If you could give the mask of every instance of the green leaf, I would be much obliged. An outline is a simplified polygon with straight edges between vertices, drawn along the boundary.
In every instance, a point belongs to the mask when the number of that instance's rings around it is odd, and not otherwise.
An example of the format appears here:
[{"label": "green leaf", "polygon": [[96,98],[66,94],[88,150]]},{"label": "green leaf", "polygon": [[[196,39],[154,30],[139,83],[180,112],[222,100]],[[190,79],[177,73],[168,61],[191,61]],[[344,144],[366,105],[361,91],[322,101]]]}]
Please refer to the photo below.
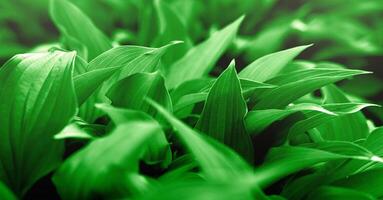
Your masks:
[{"label": "green leaf", "polygon": [[[360,157],[357,159],[364,160],[379,161],[379,157],[375,155],[370,151],[364,147],[351,142],[343,141],[323,141],[325,142],[307,143],[299,146],[306,147],[336,153],[348,156],[352,156],[355,158]],[[383,161],[382,159],[380,162]]]},{"label": "green leaf", "polygon": [[[195,179],[197,180],[190,179],[192,180],[181,181],[177,181],[165,184],[163,184],[140,197],[139,199],[146,200],[155,199],[159,199],[176,200],[180,199],[187,200],[201,199],[206,200],[210,199],[231,200],[233,199],[248,200],[254,199],[254,192],[249,190],[241,185],[233,183],[223,183],[209,182],[201,180]],[[256,198],[262,200],[267,199],[264,195],[264,198]]]},{"label": "green leaf", "polygon": [[179,17],[167,3],[163,0],[154,0],[154,8],[156,12],[159,26],[158,34],[156,38],[153,43],[154,46],[159,46],[167,44],[172,41],[177,40],[186,42],[183,44],[171,49],[169,55],[164,57],[165,63],[170,64],[182,57],[188,50],[188,49],[192,47],[192,44],[187,32],[186,28]]},{"label": "green leaf", "polygon": [[[91,60],[105,51],[113,47],[112,46],[109,40],[93,23],[82,11],[70,2],[66,0],[50,0],[50,13],[51,17],[55,24],[63,35],[68,40],[73,40],[78,43],[85,46],[88,55],[83,59]],[[78,50],[78,47],[73,49]]]},{"label": "green leaf", "polygon": [[[314,112],[305,113],[306,117],[306,119],[297,122],[290,128],[289,135],[291,137],[298,136],[296,135],[302,134],[309,130],[310,130],[339,117],[346,116],[350,114],[353,114],[367,107],[374,106],[378,106],[374,104],[362,103],[336,103],[334,104],[327,104],[323,106],[324,108],[341,116],[327,115],[329,114],[323,113],[312,113]],[[325,135],[320,135],[324,137],[322,138],[328,139],[332,139],[329,136],[324,134]],[[340,133],[332,133],[335,134],[342,134]]]},{"label": "green leaf", "polygon": [[328,200],[337,200],[341,199],[354,200],[374,200],[375,198],[367,193],[362,192],[362,191],[339,187],[327,186],[322,186],[311,193],[307,198],[307,199],[314,200],[321,200],[325,199]]},{"label": "green leaf", "polygon": [[54,139],[60,140],[61,139],[67,139],[71,138],[78,139],[95,139],[93,138],[95,137],[88,133],[76,124],[74,123],[70,123],[72,124],[67,125],[62,131],[54,136]]},{"label": "green leaf", "polygon": [[53,136],[66,126],[74,115],[76,110],[76,103],[72,80],[73,63],[75,58],[75,53],[71,52],[68,53],[56,51],[49,53],[34,53],[17,55],[7,62],[0,70],[0,159],[2,162],[2,168],[0,168],[0,179],[12,189],[18,196],[22,196],[37,180],[51,171],[60,163],[63,150],[63,143],[54,140]]},{"label": "green leaf", "polygon": [[[175,95],[171,95],[177,98],[172,98],[175,103],[174,110],[176,112],[188,106],[192,105],[196,103],[205,101],[207,99],[208,93],[211,88],[214,84],[216,80],[208,82],[203,81],[197,84],[203,84],[204,87],[192,88],[188,93],[188,88],[180,88],[178,91],[178,88],[174,91]],[[254,96],[256,96],[265,90],[275,88],[275,86],[268,84],[253,81],[244,79],[240,79],[243,97],[246,99],[250,98],[250,99]],[[199,79],[196,79],[185,83],[194,84],[194,87],[196,86]]]},{"label": "green leaf", "polygon": [[210,90],[201,115],[197,123],[196,128],[221,142],[226,144],[234,149],[251,163],[253,162],[254,156],[254,148],[250,136],[247,134],[244,123],[244,118],[247,112],[247,108],[245,100],[243,99],[241,87],[235,68],[235,64],[233,61],[228,68],[219,76]]},{"label": "green leaf", "polygon": [[263,82],[274,77],[290,62],[305,49],[312,45],[307,45],[305,46],[301,46],[292,48],[267,55],[259,58],[247,66],[238,74],[240,78],[248,79],[256,81]]},{"label": "green leaf", "polygon": [[383,192],[379,186],[380,184],[383,180],[383,168],[378,168],[380,169],[374,169],[360,173],[352,175],[348,177],[335,182],[333,185],[343,187],[345,187],[359,191],[368,193],[372,195],[377,198],[381,198],[383,196]]},{"label": "green leaf", "polygon": [[[152,137],[148,142],[144,157],[144,161],[149,164],[154,164],[161,163],[161,167],[166,167],[170,164],[172,157],[170,146],[168,141],[167,141],[165,133],[161,129],[160,133],[159,133]],[[117,125],[122,124],[127,122],[138,121],[146,121],[159,125],[152,117],[143,112],[128,109],[118,108],[105,104],[97,104],[96,106],[111,117],[112,121]]]},{"label": "green leaf", "polygon": [[[269,91],[264,92],[261,96],[258,97],[259,101],[255,104],[255,109],[267,109],[274,108],[278,109],[283,108],[297,99],[326,85],[348,78],[356,75],[365,74],[369,72],[359,70],[339,69],[309,69],[307,70],[303,70],[290,73],[285,75],[281,75],[281,77],[277,77],[272,81],[270,81],[270,84],[274,84],[277,82],[283,84],[278,87]],[[285,79],[290,80],[292,77],[299,77],[292,82],[283,80]],[[326,73],[322,71],[331,72],[331,76]],[[319,77],[317,74],[320,73]]]},{"label": "green leaf", "polygon": [[152,48],[133,46],[127,46],[117,47],[110,50],[102,54],[90,62],[88,66],[88,70],[92,71],[96,69],[102,69],[104,68],[117,67],[121,69],[114,73],[112,77],[105,82],[85,103],[80,109],[80,116],[87,121],[93,122],[100,114],[94,106],[97,103],[105,103],[106,101],[105,95],[109,88],[118,81],[123,79],[133,74],[143,72],[153,72],[158,70],[158,65],[162,56],[166,53],[169,48],[180,43],[178,42],[174,42],[159,48]]},{"label": "green leaf", "polygon": [[145,187],[146,180],[138,174],[138,160],[141,156],[144,150],[142,146],[147,144],[150,139],[161,131],[160,127],[157,124],[146,121],[134,121],[118,125],[115,130],[106,137],[95,140],[85,147],[77,152],[65,161],[54,175],[53,180],[60,195],[64,199],[72,200],[79,199],[92,199],[97,196],[102,195],[114,196],[116,198],[132,193],[138,192]]},{"label": "green leaf", "polygon": [[328,110],[323,107],[319,105],[310,103],[299,103],[301,104],[291,105],[286,107],[286,109],[273,109],[257,110],[251,111],[247,114],[245,119],[246,123],[246,127],[249,133],[256,134],[261,132],[275,121],[280,120],[292,114],[297,112],[310,111],[314,111],[319,112],[330,115],[338,115],[333,112]]},{"label": "green leaf", "polygon": [[0,183],[0,199],[9,200],[17,200],[17,199],[11,191],[1,182]]},{"label": "green leaf", "polygon": [[[323,168],[323,170],[320,170],[316,173],[301,177],[289,183],[284,189],[283,194],[290,199],[299,199],[304,198],[305,194],[309,193],[315,189],[322,185],[329,184],[335,181],[335,183],[340,182],[347,182],[350,175],[362,173],[367,170],[369,170],[375,166],[381,166],[381,163],[377,163],[376,161],[347,159],[343,160],[328,162]],[[383,140],[383,132],[381,128],[375,130],[377,131],[372,132],[366,140],[362,144],[361,142],[361,147],[365,148],[373,154],[380,157],[383,155],[381,148],[381,143]],[[376,157],[377,161],[380,158]]]},{"label": "green leaf", "polygon": [[79,105],[81,105],[100,87],[103,83],[105,81],[113,75],[119,68],[117,67],[108,67],[110,68],[105,68],[93,70],[88,72],[85,72],[80,75],[76,76],[73,78],[75,90],[77,95],[77,101]]},{"label": "green leaf", "polygon": [[285,176],[308,167],[311,167],[318,163],[347,158],[361,160],[367,160],[377,162],[382,162],[383,160],[379,157],[379,159],[367,150],[355,144],[350,143],[326,142],[322,142],[317,144],[310,145],[315,148],[307,148],[311,146],[309,145],[305,147],[299,146],[284,146],[272,148],[269,152],[266,162],[261,166],[255,170],[254,178],[256,183],[258,183],[260,187],[265,187]]},{"label": "green leaf", "polygon": [[242,21],[244,17],[240,17],[236,21],[210,36],[208,39],[188,51],[187,54],[177,61],[167,69],[166,83],[169,88],[174,88],[179,85],[183,82],[193,79],[200,78],[208,74],[221,55],[222,55],[231,43],[235,36]]},{"label": "green leaf", "polygon": [[211,82],[214,80],[211,78],[198,78],[200,79],[195,79],[188,81],[184,82],[176,88],[172,90],[170,94],[172,100],[174,105],[180,98],[181,98],[186,95],[194,93],[197,93],[204,89],[207,85],[211,85]]},{"label": "green leaf", "polygon": [[111,67],[123,67],[127,66],[131,62],[139,57],[141,57],[145,54],[149,54],[151,52],[155,50],[155,48],[152,48],[140,46],[124,45],[125,46],[121,46],[115,47],[109,50],[104,52],[89,62],[88,67],[87,66],[88,71],[92,71],[96,69],[106,68]]},{"label": "green leaf", "polygon": [[150,98],[158,102],[168,110],[172,112],[172,104],[169,93],[165,87],[165,83],[164,80],[158,71],[154,73],[137,73],[130,76],[115,83],[109,90],[106,95],[112,102],[113,106],[137,110],[140,110],[149,114],[155,117],[155,110],[148,104],[143,100],[147,97]]},{"label": "green leaf", "polygon": [[[369,130],[366,119],[361,112],[357,112],[349,115],[340,116],[333,119],[318,127],[318,129],[321,133],[322,137],[329,140],[333,140],[354,141],[366,138],[369,133]],[[330,85],[323,88],[322,89],[325,100],[325,103],[346,103],[350,102],[350,101],[343,92],[334,85]]]},{"label": "green leaf", "polygon": [[186,146],[193,155],[199,164],[204,175],[208,180],[219,181],[226,181],[235,179],[248,178],[248,175],[253,173],[251,167],[237,154],[232,150],[224,145],[216,141],[195,131],[173,116],[161,106],[153,101],[148,100],[151,105],[157,109],[172,126],[176,129],[175,133]]}]

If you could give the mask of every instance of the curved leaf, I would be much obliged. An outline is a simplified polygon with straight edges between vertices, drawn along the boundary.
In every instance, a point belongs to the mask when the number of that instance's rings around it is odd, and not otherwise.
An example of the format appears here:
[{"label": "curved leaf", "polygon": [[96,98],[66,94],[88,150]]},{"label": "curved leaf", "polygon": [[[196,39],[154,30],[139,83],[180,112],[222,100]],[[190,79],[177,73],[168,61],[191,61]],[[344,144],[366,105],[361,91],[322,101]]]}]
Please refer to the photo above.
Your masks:
[{"label": "curved leaf", "polygon": [[205,75],[209,73],[215,63],[228,47],[231,43],[234,38],[241,23],[244,17],[242,16],[234,22],[221,30],[215,33],[202,43],[190,49],[187,54],[170,66],[167,70],[166,83],[169,88],[174,88],[179,85],[183,82],[193,79],[200,78]]},{"label": "curved leaf", "polygon": [[298,104],[289,106],[285,109],[273,109],[257,110],[251,111],[247,114],[245,119],[246,121],[246,127],[249,133],[256,134],[262,132],[263,130],[274,122],[278,120],[280,120],[292,114],[297,112],[308,111],[314,111],[319,112],[330,115],[337,115],[337,114],[331,111],[330,111],[319,105],[310,103],[302,103]]},{"label": "curved leaf", "polygon": [[[144,161],[149,164],[154,164],[161,163],[161,167],[167,167],[170,163],[172,158],[172,154],[169,143],[166,138],[165,134],[162,130],[158,132],[160,132],[151,138],[148,142],[144,157]],[[159,125],[152,117],[143,112],[128,109],[118,108],[105,104],[97,104],[96,106],[110,116],[113,122],[117,125],[122,124],[127,122],[138,121],[147,121]]]},{"label": "curved leaf", "polygon": [[17,199],[11,191],[1,182],[0,183],[0,199],[9,200],[15,200]]},{"label": "curved leaf", "polygon": [[158,65],[162,56],[166,53],[169,48],[180,43],[178,42],[174,42],[159,48],[150,48],[134,46],[126,46],[114,48],[102,54],[95,59],[90,62],[88,66],[88,70],[91,71],[102,68],[118,67],[120,69],[97,90],[80,109],[80,116],[87,121],[94,121],[100,114],[94,106],[97,103],[105,103],[105,94],[111,86],[118,81],[123,79],[133,74],[143,72],[153,72],[158,70]]},{"label": "curved leaf", "polygon": [[[318,76],[314,73],[309,76],[303,76],[307,74],[307,70],[301,70],[297,72],[293,72],[290,75],[295,76],[301,75],[299,78],[292,82],[287,82],[274,89],[265,92],[260,96],[258,97],[259,101],[255,104],[255,109],[259,109],[282,108],[286,106],[299,98],[324,86],[356,75],[365,74],[369,72],[359,70],[339,69],[335,75],[330,76],[326,75],[322,75]],[[289,78],[289,75],[285,75],[281,75],[284,77]],[[311,71],[314,69],[307,69]],[[334,69],[330,70],[334,72]]]},{"label": "curved leaf", "polygon": [[367,193],[362,192],[362,191],[345,188],[329,186],[322,186],[314,191],[307,197],[308,199],[317,200],[324,200],[322,199],[331,200],[337,200],[341,199],[354,200],[374,200],[375,198]]},{"label": "curved leaf", "polygon": [[17,55],[7,62],[0,70],[0,159],[2,163],[2,168],[0,168],[0,179],[10,187],[16,194],[20,196],[25,193],[32,184],[55,168],[60,163],[63,150],[63,146],[62,142],[53,140],[53,136],[66,126],[74,115],[76,110],[76,103],[72,80],[73,63],[75,58],[75,53],[71,52],[67,53],[55,51],[50,53],[34,53]]},{"label": "curved leaf", "polygon": [[[265,164],[256,169],[254,177],[256,182],[262,187],[265,187],[285,176],[289,174],[294,173],[305,168],[310,167],[318,163],[335,160],[339,160],[347,158],[361,160],[367,160],[377,162],[382,162],[382,159],[375,159],[375,156],[360,146],[350,143],[347,144],[335,142],[321,142],[323,143],[313,144],[316,148],[312,148],[297,146],[285,146],[272,148],[269,153]],[[346,148],[347,152],[343,152]]]},{"label": "curved leaf", "polygon": [[274,77],[291,61],[305,49],[312,45],[307,45],[305,46],[300,46],[281,51],[275,53],[269,54],[260,58],[259,58],[244,68],[238,75],[240,78],[244,78],[249,79],[255,81],[263,82]]},{"label": "curved leaf", "polygon": [[[325,123],[329,122],[329,120],[336,119],[337,117],[346,116],[357,112],[367,107],[374,106],[378,106],[374,104],[362,103],[336,103],[334,104],[329,104],[322,106],[325,108],[330,111],[335,113],[340,116],[329,115],[325,113],[312,113],[314,112],[305,113],[306,117],[306,119],[299,121],[296,123],[290,128],[289,135],[291,137],[298,136],[296,135],[302,134],[309,130],[317,127]],[[327,135],[323,135],[323,137],[330,139]],[[331,133],[334,134],[338,134],[336,133]]]},{"label": "curved leaf", "polygon": [[54,175],[53,180],[62,198],[70,200],[81,199],[93,199],[94,195],[109,195],[117,197],[131,193],[137,192],[140,188],[146,184],[144,179],[139,178],[138,169],[138,160],[141,156],[143,152],[142,145],[146,145],[150,138],[157,134],[161,130],[158,125],[150,122],[135,121],[118,125],[114,131],[109,135],[103,138],[97,139],[92,142],[84,148],[77,152],[65,161]]},{"label": "curved leaf", "polygon": [[348,177],[335,182],[333,185],[337,186],[350,188],[356,190],[363,192],[369,193],[370,194],[377,198],[381,198],[383,196],[383,192],[379,186],[383,180],[383,168],[378,168],[380,169],[374,169],[360,173],[352,175]]},{"label": "curved leaf", "polygon": [[[369,129],[367,124],[367,120],[361,112],[356,112],[349,115],[343,115],[335,118],[325,123],[318,127],[318,129],[321,133],[322,137],[329,140],[355,141],[359,139],[365,139],[369,133]],[[351,102],[346,96],[343,92],[334,85],[330,85],[323,88],[322,89],[325,99],[325,103],[346,103]]]},{"label": "curved leaf", "polygon": [[[91,60],[103,52],[113,47],[112,46],[109,40],[93,23],[83,12],[69,1],[63,0],[50,0],[50,14],[54,22],[58,28],[67,40],[73,40],[85,46],[88,55],[84,58],[87,60]],[[82,50],[72,46],[76,50]]]},{"label": "curved leaf", "polygon": [[119,68],[113,67],[108,67],[110,68],[98,69],[92,71],[86,72],[85,72],[80,75],[76,76],[73,78],[75,90],[77,95],[77,101],[80,106],[81,104],[85,102],[87,98],[93,94],[99,87],[105,81],[113,75]]},{"label": "curved leaf", "polygon": [[165,87],[165,83],[164,80],[158,71],[154,73],[140,73],[134,74],[115,83],[109,90],[106,95],[112,102],[112,106],[121,107],[131,109],[140,110],[154,116],[155,110],[143,100],[147,97],[152,99],[158,102],[167,109],[171,111],[172,109],[172,103],[170,99],[170,95]]},{"label": "curved leaf", "polygon": [[183,123],[173,116],[158,104],[150,100],[146,100],[159,111],[164,117],[176,130],[175,132],[193,155],[200,166],[203,173],[207,179],[215,181],[231,181],[243,178],[244,179],[249,178],[249,174],[252,174],[252,169],[241,157],[232,150],[224,145],[210,138],[200,134]]},{"label": "curved leaf", "polygon": [[252,163],[254,158],[254,148],[250,136],[247,134],[244,123],[244,118],[247,112],[247,108],[245,100],[243,99],[241,86],[234,66],[236,65],[232,62],[229,67],[219,76],[210,90],[201,115],[197,123],[196,128],[221,142],[226,144],[234,149]]},{"label": "curved leaf", "polygon": [[161,0],[154,0],[154,8],[156,12],[159,26],[158,27],[158,34],[156,38],[153,43],[154,46],[164,45],[172,41],[177,40],[185,42],[183,45],[180,45],[170,50],[169,56],[164,56],[164,60],[166,64],[170,64],[184,55],[192,45],[191,41],[189,37],[185,26],[179,17],[173,10],[165,1]]}]

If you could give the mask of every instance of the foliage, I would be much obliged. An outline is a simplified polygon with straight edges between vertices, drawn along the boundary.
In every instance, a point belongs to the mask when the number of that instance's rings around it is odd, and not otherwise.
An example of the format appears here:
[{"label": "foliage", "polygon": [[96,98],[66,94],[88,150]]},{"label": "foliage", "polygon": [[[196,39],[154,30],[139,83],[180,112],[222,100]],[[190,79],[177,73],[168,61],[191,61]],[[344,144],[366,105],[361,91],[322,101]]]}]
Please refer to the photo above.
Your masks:
[{"label": "foliage", "polygon": [[115,0],[34,0],[1,0],[0,5],[0,62],[4,63],[0,69],[0,199],[194,199],[383,199],[383,191],[379,186],[383,179],[383,112],[379,105],[382,101],[382,74],[373,66],[383,60],[383,0],[311,0],[290,2],[273,0]]}]

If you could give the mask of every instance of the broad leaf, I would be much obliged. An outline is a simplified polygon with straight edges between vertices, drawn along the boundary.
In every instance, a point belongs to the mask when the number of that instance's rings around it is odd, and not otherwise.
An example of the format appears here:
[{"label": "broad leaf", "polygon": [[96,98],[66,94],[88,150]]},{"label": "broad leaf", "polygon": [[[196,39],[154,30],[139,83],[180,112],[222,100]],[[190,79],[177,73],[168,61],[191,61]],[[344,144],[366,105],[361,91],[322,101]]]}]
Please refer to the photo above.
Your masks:
[{"label": "broad leaf", "polygon": [[311,193],[307,198],[313,200],[325,200],[323,199],[330,200],[337,200],[341,199],[354,200],[374,200],[375,198],[369,194],[362,191],[345,188],[340,187],[326,186],[322,186]]},{"label": "broad leaf", "polygon": [[53,180],[60,195],[64,199],[72,200],[79,199],[92,199],[97,196],[104,195],[119,197],[138,192],[145,186],[146,180],[138,174],[138,160],[141,156],[143,152],[142,146],[147,144],[150,138],[159,133],[160,127],[156,124],[150,122],[135,121],[118,125],[114,131],[109,135],[95,140],[85,147],[67,159],[54,175]]},{"label": "broad leaf", "polygon": [[150,48],[134,46],[126,46],[114,48],[102,54],[95,59],[90,62],[88,66],[88,70],[91,71],[98,69],[114,67],[120,68],[119,72],[114,73],[112,77],[105,82],[82,106],[80,110],[80,116],[86,120],[92,122],[97,118],[100,114],[94,106],[97,103],[105,103],[106,100],[105,95],[109,88],[118,81],[123,79],[133,74],[143,72],[153,72],[158,70],[158,65],[162,56],[166,53],[169,48],[180,43],[178,42],[174,42],[159,48]]},{"label": "broad leaf", "polygon": [[[193,199],[208,200],[212,199],[229,200],[235,199],[242,200],[250,200],[254,199],[253,191],[251,191],[247,188],[237,184],[231,183],[221,183],[209,182],[202,180],[194,179],[196,180],[191,179],[189,180],[181,181],[177,181],[165,184],[163,183],[158,187],[138,198],[144,200],[158,199],[177,200],[181,199],[186,200],[195,200]],[[263,193],[260,199],[258,195],[256,199],[262,200],[266,200],[266,197]]]},{"label": "broad leaf", "polygon": [[383,180],[383,168],[378,168],[380,169],[374,169],[360,173],[353,175],[335,182],[333,185],[350,188],[359,191],[368,193],[377,198],[381,198],[383,196],[383,192],[379,186]]},{"label": "broad leaf", "polygon": [[[194,89],[187,93],[187,88],[179,88],[181,89],[185,89],[185,91],[178,91],[178,87],[175,92],[178,92],[174,96],[177,98],[172,98],[173,102],[175,102],[174,111],[176,112],[188,106],[201,102],[205,101],[207,99],[208,93],[212,86],[214,85],[215,81],[211,81],[209,82],[202,82],[203,85],[204,83],[204,87],[198,88],[192,88]],[[245,79],[240,79],[240,82],[242,90],[243,97],[246,99],[251,99],[266,90],[269,90],[276,87],[273,85],[257,82]],[[195,83],[194,79],[193,81],[190,81],[190,83]],[[187,94],[182,94],[181,92],[185,93]],[[201,79],[196,79],[196,81],[199,80]]]},{"label": "broad leaf", "polygon": [[[363,109],[364,108],[372,106],[378,106],[374,104],[362,103],[336,103],[334,104],[330,104],[324,105],[324,108],[341,116],[327,115],[329,114],[323,113],[319,113],[309,112],[305,113],[306,117],[306,119],[297,122],[290,128],[289,135],[291,137],[297,136],[297,135],[305,133],[307,131],[317,127],[330,121],[331,120],[335,119],[338,117],[346,116],[350,114],[353,114]],[[331,139],[332,138],[327,135],[323,135],[321,134],[323,138],[327,139]],[[340,133],[330,133],[333,134],[342,134]]]},{"label": "broad leaf", "polygon": [[308,148],[310,144],[305,147],[295,146],[285,146],[272,148],[269,153],[265,164],[255,170],[254,178],[256,183],[263,187],[265,187],[287,175],[298,171],[308,167],[311,167],[318,163],[347,158],[361,160],[367,160],[377,162],[381,162],[383,161],[379,156],[376,160],[376,156],[364,148],[352,143],[322,142],[323,143],[314,144],[315,148]]},{"label": "broad leaf", "polygon": [[81,105],[85,102],[87,98],[93,94],[102,84],[105,81],[113,75],[119,68],[114,67],[110,67],[108,68],[98,69],[91,71],[83,73],[80,75],[76,76],[73,78],[75,90],[76,91],[78,104]]},{"label": "broad leaf", "polygon": [[[369,128],[368,128],[366,119],[361,112],[357,112],[349,115],[340,116],[333,119],[318,127],[318,129],[321,133],[322,137],[329,140],[355,141],[359,139],[365,139],[369,133]],[[322,88],[323,94],[324,92],[325,103],[346,103],[351,102],[346,96],[343,92],[334,85],[330,85]]]},{"label": "broad leaf", "polygon": [[1,181],[0,184],[0,199],[9,200],[15,200],[17,199],[11,191],[12,190],[9,190]]},{"label": "broad leaf", "polygon": [[240,78],[244,78],[256,81],[263,82],[274,77],[291,61],[305,49],[312,45],[307,45],[305,46],[300,46],[270,54],[259,58],[247,66],[238,74]]},{"label": "broad leaf", "polygon": [[[161,167],[166,167],[170,164],[172,157],[170,146],[168,141],[167,141],[165,133],[161,130],[158,134],[155,135],[148,141],[146,151],[145,149],[144,161],[149,164],[154,164],[161,163]],[[123,124],[123,123],[135,121],[146,121],[159,125],[152,117],[143,112],[128,109],[118,108],[105,104],[98,104],[97,107],[109,115],[115,125]]]},{"label": "broad leaf", "polygon": [[[382,166],[381,163],[377,163],[376,161],[364,160],[347,159],[343,160],[328,162],[323,168],[323,170],[320,170],[316,173],[301,177],[289,183],[284,189],[282,194],[290,199],[300,199],[304,197],[308,193],[309,193],[317,188],[322,185],[330,184],[335,181],[335,185],[338,181],[348,183],[348,177],[361,173],[362,175],[365,171],[369,170],[375,166]],[[361,147],[366,149],[376,156],[373,160],[379,160],[379,157],[383,155],[381,149],[381,143],[383,140],[383,132],[380,128],[375,131],[369,135],[369,137],[362,144],[361,142]],[[370,180],[373,181],[378,180],[379,176],[377,174],[376,179]],[[355,182],[355,184],[363,184],[363,182]],[[372,186],[371,191],[375,189]]]},{"label": "broad leaf", "polygon": [[72,80],[72,72],[75,53],[71,52],[68,53],[56,51],[49,53],[34,53],[17,55],[7,62],[0,70],[0,159],[2,162],[2,168],[0,168],[0,179],[12,189],[18,196],[22,196],[34,182],[51,171],[60,163],[63,150],[63,142],[53,140],[54,135],[63,129],[74,115],[76,110],[76,103]]},{"label": "broad leaf", "polygon": [[250,136],[247,134],[244,123],[244,118],[247,112],[247,106],[242,94],[241,86],[235,68],[235,63],[233,62],[218,78],[210,90],[201,115],[197,123],[196,128],[221,142],[226,144],[231,147],[244,157],[250,162],[252,163],[254,158],[254,150]]},{"label": "broad leaf", "polygon": [[93,23],[82,11],[70,2],[66,0],[50,0],[50,13],[53,20],[55,24],[66,39],[71,41],[77,43],[77,47],[73,45],[69,46],[75,50],[80,50],[78,46],[84,45],[87,54],[83,59],[91,60],[108,49],[113,48],[109,40]]},{"label": "broad leaf", "polygon": [[188,51],[187,54],[170,66],[167,70],[167,85],[169,88],[173,88],[179,85],[183,82],[193,79],[200,78],[208,74],[221,55],[222,55],[231,43],[234,38],[241,23],[244,17],[240,17],[236,21],[219,31],[210,36],[208,39]]},{"label": "broad leaf", "polygon": [[262,132],[263,130],[274,122],[278,120],[280,120],[292,114],[297,112],[310,111],[314,111],[319,112],[330,115],[336,115],[335,113],[328,110],[319,105],[310,103],[302,103],[294,105],[288,106],[287,105],[286,109],[274,109],[256,110],[249,112],[246,116],[246,127],[249,133],[256,134]]},{"label": "broad leaf", "polygon": [[148,97],[158,102],[170,111],[172,111],[172,104],[169,93],[165,87],[165,83],[164,80],[158,71],[154,73],[140,73],[134,74],[115,83],[109,90],[106,95],[112,102],[113,106],[137,110],[140,110],[154,116],[155,110],[143,100]]},{"label": "broad leaf", "polygon": [[148,100],[164,117],[176,130],[175,132],[180,139],[187,147],[199,164],[203,173],[208,180],[226,181],[239,178],[239,179],[247,177],[252,173],[251,167],[237,154],[232,150],[224,145],[206,136],[204,136],[186,125],[173,116],[161,106],[153,101]]},{"label": "broad leaf", "polygon": [[[324,86],[356,75],[365,74],[369,72],[358,70],[338,69],[340,70],[320,69],[309,69],[290,73],[292,74],[280,75],[284,78],[289,79],[293,76],[300,77],[292,82],[282,81],[284,80],[276,76],[275,79],[280,79],[279,83],[283,82],[283,84],[276,88],[269,91],[267,91],[257,98],[260,100],[255,104],[255,109],[283,108],[294,101],[301,97],[318,89]],[[330,75],[326,74],[322,74],[318,77],[316,73],[310,73],[314,70],[315,71],[320,71],[326,70],[330,71],[335,74]],[[271,84],[275,84],[275,82],[271,82]],[[306,75],[309,73],[311,75]]]},{"label": "broad leaf", "polygon": [[164,57],[165,64],[170,64],[177,60],[185,54],[192,46],[191,41],[189,37],[185,26],[182,22],[180,18],[167,3],[163,0],[154,0],[154,8],[157,15],[158,23],[159,24],[158,29],[158,34],[156,38],[153,43],[154,46],[159,46],[167,44],[172,41],[178,40],[180,41],[184,41],[185,43],[174,48],[170,50],[169,55]]}]

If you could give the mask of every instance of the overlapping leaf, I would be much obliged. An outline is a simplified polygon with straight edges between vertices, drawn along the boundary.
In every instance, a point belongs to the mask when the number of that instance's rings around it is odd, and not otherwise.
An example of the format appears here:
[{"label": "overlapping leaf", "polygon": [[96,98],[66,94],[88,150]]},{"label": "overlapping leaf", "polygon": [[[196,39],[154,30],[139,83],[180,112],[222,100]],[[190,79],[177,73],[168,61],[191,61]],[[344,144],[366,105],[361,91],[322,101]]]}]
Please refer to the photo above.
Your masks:
[{"label": "overlapping leaf", "polygon": [[117,198],[136,193],[145,188],[146,182],[145,178],[138,174],[138,160],[142,155],[144,148],[141,147],[147,144],[150,138],[159,133],[161,129],[157,124],[146,121],[133,121],[131,122],[118,125],[114,131],[109,135],[95,140],[85,147],[67,159],[55,174],[53,178],[55,184],[62,198],[70,200],[81,199],[92,199],[96,196],[103,195],[114,196]]},{"label": "overlapping leaf", "polygon": [[[332,120],[337,118],[339,116],[330,115],[323,113],[316,113],[310,112],[306,114],[306,119],[299,121],[292,126],[289,132],[290,137],[296,136],[302,134],[311,129],[315,128]],[[356,113],[364,108],[371,106],[376,106],[375,104],[363,103],[337,103],[333,104],[328,104],[323,107],[326,109],[339,115],[345,116]],[[325,134],[321,135],[324,139],[332,139],[331,137]],[[336,132],[330,134],[342,134],[343,130],[337,130]],[[354,136],[346,136],[351,138]],[[360,140],[360,137],[356,138]],[[349,134],[348,132],[344,134]]]},{"label": "overlapping leaf", "polygon": [[[272,84],[278,83],[282,85],[274,89],[267,91],[257,98],[260,100],[255,104],[255,109],[283,108],[294,101],[303,96],[309,93],[326,85],[351,77],[356,75],[365,74],[369,72],[359,70],[341,69],[309,69],[289,73],[291,74],[281,75],[281,77],[276,77],[269,82]],[[300,77],[291,82],[286,80],[291,80],[291,77]],[[327,73],[322,73],[323,71],[330,72],[331,76]]]},{"label": "overlapping leaf", "polygon": [[80,116],[86,120],[91,122],[95,120],[100,114],[94,106],[97,103],[105,103],[105,94],[111,86],[118,81],[127,77],[135,73],[144,72],[153,72],[157,70],[161,58],[166,52],[169,48],[180,43],[178,42],[174,42],[159,48],[151,48],[135,46],[123,46],[114,48],[102,54],[90,62],[88,66],[88,74],[96,70],[100,70],[106,68],[116,67],[120,69],[110,77],[107,81],[103,83],[95,93],[94,92],[80,109]]},{"label": "overlapping leaf", "polygon": [[[357,112],[350,115],[341,116],[334,119],[324,124],[318,128],[324,138],[332,140],[355,141],[361,139],[365,139],[369,133],[369,130],[366,119],[361,112]],[[346,103],[350,101],[343,92],[333,85],[329,85],[322,89],[326,103]]]},{"label": "overlapping leaf", "polygon": [[274,122],[278,120],[280,120],[292,114],[297,112],[310,111],[314,111],[319,112],[330,115],[337,115],[337,114],[331,111],[330,111],[319,105],[310,103],[300,103],[302,104],[298,104],[289,106],[285,109],[274,109],[256,110],[249,112],[246,116],[246,127],[249,132],[254,134],[259,133]]},{"label": "overlapping leaf", "polygon": [[308,197],[309,199],[316,200],[324,200],[322,199],[331,200],[345,199],[352,200],[374,200],[375,198],[367,193],[362,192],[362,191],[345,188],[340,187],[324,186],[323,186],[312,192]]},{"label": "overlapping leaf", "polygon": [[362,147],[351,143],[327,142],[320,142],[322,143],[313,144],[316,148],[308,148],[310,144],[305,147],[293,146],[285,146],[272,148],[269,153],[266,163],[262,166],[255,170],[255,179],[258,184],[263,187],[266,186],[287,175],[312,166],[318,163],[349,158],[350,159],[365,160],[377,162],[382,162],[382,158],[377,159],[373,153]]},{"label": "overlapping leaf", "polygon": [[125,108],[139,110],[155,115],[155,111],[143,100],[148,97],[158,102],[165,107],[170,111],[172,111],[172,104],[169,93],[165,87],[165,83],[164,80],[158,71],[153,73],[140,73],[134,74],[115,83],[109,90],[106,95],[112,102],[112,105]]},{"label": "overlapping leaf", "polygon": [[200,166],[203,173],[208,180],[219,181],[224,181],[248,177],[248,175],[252,173],[251,167],[237,154],[232,150],[224,145],[214,140],[202,135],[189,127],[180,121],[159,105],[153,101],[149,101],[164,117],[176,130],[175,132],[189,150],[193,155]]}]

